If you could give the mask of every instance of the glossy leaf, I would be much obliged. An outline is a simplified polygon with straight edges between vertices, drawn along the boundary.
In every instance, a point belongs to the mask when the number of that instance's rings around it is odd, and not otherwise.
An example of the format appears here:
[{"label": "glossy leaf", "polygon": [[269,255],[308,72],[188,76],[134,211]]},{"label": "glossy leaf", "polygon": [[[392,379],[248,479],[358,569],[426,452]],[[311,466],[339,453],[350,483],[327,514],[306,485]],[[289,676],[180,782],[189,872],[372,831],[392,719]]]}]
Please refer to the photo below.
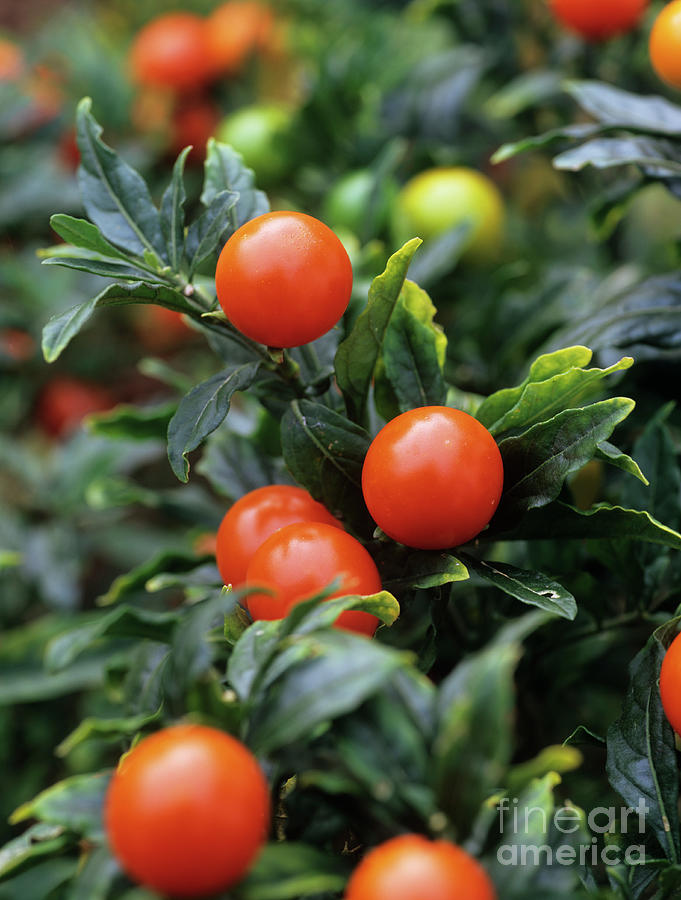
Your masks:
[{"label": "glossy leaf", "polygon": [[626,398],[613,398],[579,409],[568,409],[549,420],[533,426],[519,436],[507,438],[499,445],[504,465],[504,491],[497,515],[501,521],[517,517],[528,510],[546,505],[557,498],[567,475],[579,469],[592,458],[600,442],[607,439],[615,428],[633,409],[634,402]]},{"label": "glossy leaf", "polygon": [[477,560],[465,554],[463,558],[470,571],[489,583],[526,604],[540,608],[572,621],[577,615],[577,604],[574,596],[561,585],[539,572],[522,570],[505,563]]},{"label": "glossy leaf", "polygon": [[141,304],[156,304],[175,311],[196,316],[197,312],[188,302],[182,293],[169,288],[140,282],[129,284],[110,284],[100,294],[88,301],[72,308],[51,318],[44,327],[42,344],[43,354],[47,362],[55,361],[74,337],[84,328],[98,308],[102,307]]},{"label": "glossy leaf", "polygon": [[174,473],[181,482],[188,482],[189,466],[187,455],[198,447],[206,437],[214,431],[225,419],[229,411],[232,398],[235,392],[246,389],[252,385],[258,373],[260,362],[250,362],[233,369],[225,370],[198,385],[183,398],[168,427],[168,457]]},{"label": "glossy leaf", "polygon": [[211,138],[208,142],[204,170],[204,181],[201,202],[206,207],[210,207],[217,195],[224,191],[236,192],[239,196],[237,204],[229,209],[229,218],[231,231],[235,230],[247,221],[269,211],[269,201],[263,192],[255,188],[253,171],[244,165],[243,158],[228,145],[218,142]]},{"label": "glossy leaf", "polygon": [[180,614],[176,612],[160,612],[125,606],[120,606],[104,614],[99,614],[88,624],[82,625],[54,638],[48,646],[46,654],[46,666],[53,670],[58,670],[68,665],[95,641],[105,636],[119,636],[162,641],[168,641]]},{"label": "glossy leaf", "polygon": [[111,243],[138,256],[143,256],[148,250],[162,261],[167,261],[166,249],[161,228],[159,212],[153,204],[147,185],[137,172],[121,160],[113,150],[101,141],[102,128],[91,115],[91,100],[85,97],[78,106],[76,118],[77,126],[77,137],[81,160],[79,179],[83,201],[88,217]]},{"label": "glossy leaf", "polygon": [[229,213],[235,206],[239,198],[238,193],[230,191],[223,191],[216,195],[210,205],[205,211],[188,229],[186,240],[187,251],[189,256],[189,270],[191,275],[197,270],[202,263],[215,253],[217,249],[223,245],[231,228]]},{"label": "glossy leaf", "polygon": [[681,106],[658,95],[644,96],[623,90],[616,86],[602,82],[586,80],[582,81],[568,81],[565,86],[567,91],[579,104],[583,110],[600,122],[629,129],[676,136],[681,135]]},{"label": "glossy leaf", "polygon": [[490,526],[496,537],[518,540],[532,539],[543,540],[549,535],[553,539],[587,539],[598,540],[631,539],[681,549],[681,534],[654,519],[648,512],[602,504],[586,512],[559,501],[540,509],[534,509],[515,525],[512,533],[498,533]]},{"label": "glossy leaf", "polygon": [[608,749],[607,772],[611,785],[634,810],[642,803],[646,804],[645,821],[655,836],[666,857],[673,863],[678,863],[681,852],[679,841],[679,815],[678,810],[679,778],[674,733],[663,712],[658,686],[659,671],[667,646],[677,633],[678,622],[674,621],[658,630],[632,662],[629,671],[630,681],[620,718],[608,729],[607,744]]},{"label": "glossy leaf", "polygon": [[[68,833],[62,825],[41,823],[33,825],[22,834],[0,848],[0,880],[13,876],[29,865],[33,865],[43,857],[59,853],[74,843],[74,836]],[[35,885],[36,879],[31,876],[31,882]],[[2,895],[2,890],[0,886],[0,899]]]},{"label": "glossy leaf", "polygon": [[160,212],[160,224],[166,247],[170,268],[174,273],[180,270],[184,254],[185,232],[185,218],[184,207],[186,200],[186,194],[183,176],[186,159],[190,148],[185,148],[179,155],[174,165],[171,180],[162,197]]},{"label": "glossy leaf", "polygon": [[[259,703],[251,718],[248,741],[257,752],[268,754],[299,740],[305,740],[323,723],[350,712],[390,680],[405,661],[404,655],[370,640],[335,629],[314,633],[300,640],[301,647],[308,646],[313,655],[288,669],[272,686],[263,702]],[[351,658],[352,666],[347,666]]]},{"label": "glossy leaf", "polygon": [[282,421],[281,435],[284,460],[295,480],[309,491],[314,498],[322,503],[335,515],[347,519],[355,526],[367,527],[368,516],[361,498],[361,469],[370,441],[368,433],[362,428],[322,404],[307,400],[296,400],[291,404]]},{"label": "glossy leaf", "polygon": [[[385,336],[376,372],[375,390],[377,406],[386,419],[419,406],[444,405],[447,391],[443,373],[447,342],[443,330],[433,322],[436,310],[426,292],[408,279],[404,285]],[[396,410],[387,413],[379,406],[379,396],[383,385],[396,399]]]},{"label": "glossy leaf", "polygon": [[73,776],[53,785],[17,809],[10,818],[11,823],[16,824],[32,818],[50,825],[57,825],[96,843],[100,843],[104,838],[101,811],[110,776],[109,771],[92,774]]},{"label": "glossy leaf", "polygon": [[130,255],[120,250],[106,240],[97,226],[86,220],[63,214],[55,214],[50,219],[50,226],[66,243],[102,256],[130,262]]},{"label": "glossy leaf", "polygon": [[370,288],[367,308],[361,313],[348,337],[340,345],[335,357],[336,378],[345,398],[350,417],[360,423],[364,423],[369,388],[386,333],[404,283],[410,262],[421,243],[420,239],[415,238],[390,257],[383,273],[375,278]]}]

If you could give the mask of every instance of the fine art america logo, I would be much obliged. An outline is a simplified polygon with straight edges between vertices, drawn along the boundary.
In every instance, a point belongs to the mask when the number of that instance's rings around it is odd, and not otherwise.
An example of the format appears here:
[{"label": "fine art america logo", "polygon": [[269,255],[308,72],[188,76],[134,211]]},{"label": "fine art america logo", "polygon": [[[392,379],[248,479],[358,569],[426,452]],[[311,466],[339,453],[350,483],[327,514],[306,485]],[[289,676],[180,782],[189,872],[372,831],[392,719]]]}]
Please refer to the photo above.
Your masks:
[{"label": "fine art america logo", "polygon": [[[558,807],[551,816],[543,807],[522,807],[517,799],[504,798],[497,806],[500,832],[507,841],[498,847],[497,860],[501,865],[510,866],[542,865],[581,866],[602,864],[609,867],[624,863],[628,865],[638,865],[645,863],[645,849],[643,838],[646,831],[646,815],[650,810],[642,797],[636,808],[595,807],[588,814],[569,805]],[[605,834],[617,834],[618,844],[604,842]]]}]

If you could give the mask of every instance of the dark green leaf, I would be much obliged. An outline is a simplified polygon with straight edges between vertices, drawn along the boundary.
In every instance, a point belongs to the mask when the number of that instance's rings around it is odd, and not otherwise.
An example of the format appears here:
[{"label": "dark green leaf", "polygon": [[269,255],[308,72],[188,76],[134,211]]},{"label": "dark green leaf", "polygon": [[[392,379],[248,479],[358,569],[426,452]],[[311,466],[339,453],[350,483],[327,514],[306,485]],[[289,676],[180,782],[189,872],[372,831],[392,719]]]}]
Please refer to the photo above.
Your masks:
[{"label": "dark green leaf", "polygon": [[164,551],[115,579],[107,592],[98,598],[98,604],[102,606],[110,605],[125,597],[146,589],[147,582],[154,576],[163,573],[175,572],[184,573],[196,568],[198,562],[195,554],[172,551]]},{"label": "dark green leaf", "polygon": [[105,614],[98,614],[90,623],[78,627],[54,638],[47,647],[45,663],[49,669],[58,670],[68,665],[81,653],[94,642],[105,636],[131,637],[165,642],[169,641],[175,626],[180,616],[180,612],[160,612],[125,606],[119,606]]},{"label": "dark green leaf", "polygon": [[562,140],[580,140],[603,132],[608,127],[595,124],[584,124],[580,123],[557,128],[540,135],[522,139],[518,141],[504,144],[493,154],[491,161],[498,164],[527,151],[541,149],[554,142]]},{"label": "dark green leaf", "polygon": [[406,587],[425,589],[436,587],[455,582],[467,580],[469,576],[469,572],[463,562],[457,558],[449,554],[441,552],[421,552],[411,554],[404,559],[400,567],[402,574],[391,576],[384,581],[384,586],[395,590],[399,588]]},{"label": "dark green leaf", "polygon": [[657,358],[666,359],[678,358],[681,354],[681,278],[675,273],[670,275],[656,276],[634,284],[627,283],[623,288],[595,305],[591,305],[584,315],[575,317],[568,325],[554,333],[550,342],[555,346],[563,346],[568,343],[585,343],[595,351],[610,350],[617,352],[627,351],[638,361]]},{"label": "dark green leaf", "polygon": [[86,220],[63,214],[55,214],[50,219],[50,224],[53,230],[68,244],[91,251],[98,255],[131,262],[130,256],[118,249],[104,238],[99,228]]},{"label": "dark green leaf", "polygon": [[374,641],[336,629],[314,633],[298,640],[300,647],[308,646],[312,656],[290,667],[272,686],[264,699],[255,709],[250,722],[249,743],[257,752],[268,754],[299,740],[305,740],[323,723],[352,711],[394,677],[395,672],[405,665],[405,656]]},{"label": "dark green leaf", "polygon": [[99,227],[103,235],[115,245],[138,256],[142,256],[149,251],[161,260],[167,262],[166,248],[161,229],[159,213],[153,204],[146,183],[137,172],[121,160],[115,152],[100,140],[102,130],[91,114],[91,100],[85,97],[79,104],[76,115],[78,144],[81,160],[79,179],[84,205],[89,218]]},{"label": "dark green leaf", "polygon": [[160,223],[167,250],[170,267],[174,273],[180,270],[184,254],[185,232],[185,220],[184,207],[186,200],[186,194],[183,176],[186,159],[191,149],[185,148],[179,155],[174,165],[171,180],[162,197],[160,212]]},{"label": "dark green leaf", "polygon": [[468,568],[481,578],[508,594],[527,604],[538,607],[556,615],[573,620],[577,613],[577,605],[574,597],[561,585],[539,572],[522,570],[505,563],[477,560],[465,554],[463,559]]},{"label": "dark green leaf", "polygon": [[681,107],[658,95],[643,96],[626,91],[612,85],[596,81],[567,81],[566,89],[584,110],[600,122],[631,129],[675,136],[681,135]]},{"label": "dark green leaf", "polygon": [[[14,875],[43,857],[57,854],[74,843],[74,837],[66,832],[65,828],[61,825],[39,823],[32,826],[18,837],[12,840],[0,849],[0,880]],[[0,898],[9,897],[0,890]],[[29,879],[34,883],[32,870]],[[19,895],[14,894],[12,900]]]},{"label": "dark green leaf", "polygon": [[229,369],[219,373],[196,387],[183,398],[169,425],[168,432],[168,457],[174,473],[180,481],[187,482],[189,473],[188,453],[196,449],[206,437],[214,431],[225,419],[229,411],[232,398],[235,392],[246,389],[252,385],[258,373],[260,362],[250,362],[233,369]]},{"label": "dark green leaf", "polygon": [[249,220],[269,211],[269,203],[266,195],[254,187],[254,172],[245,166],[242,157],[229,146],[211,139],[208,141],[204,169],[204,181],[201,202],[206,208],[211,205],[218,194],[226,190],[239,193],[238,203],[230,209],[231,230],[233,231]]},{"label": "dark green leaf", "polygon": [[229,660],[227,674],[228,680],[240,699],[244,702],[248,700],[259,678],[276,651],[280,638],[280,621],[257,621],[246,630],[236,643]]},{"label": "dark green leaf", "polygon": [[223,245],[226,239],[225,235],[230,230],[230,220],[229,213],[235,206],[239,197],[238,192],[224,191],[216,195],[208,208],[190,227],[187,233],[186,243],[189,256],[189,270],[191,276],[200,265],[214,253],[218,247]]},{"label": "dark green leaf", "polygon": [[280,844],[268,844],[259,856],[250,873],[234,892],[235,900],[292,900],[313,895],[317,897],[328,892],[341,892],[347,879],[349,866],[336,856],[325,853],[314,847],[288,841]]},{"label": "dark green leaf", "polygon": [[659,628],[630,665],[630,681],[620,718],[608,729],[607,744],[608,748],[607,773],[613,787],[631,807],[640,812],[642,803],[645,807],[644,819],[668,859],[675,864],[679,862],[679,815],[678,811],[679,779],[674,733],[664,714],[658,688],[659,671],[667,646],[677,634],[678,620]]},{"label": "dark green leaf", "polygon": [[30,819],[36,819],[49,825],[57,825],[96,843],[100,843],[104,840],[102,814],[102,808],[110,777],[110,772],[101,772],[93,774],[72,776],[48,788],[31,801],[24,804],[15,811],[9,819],[14,824]]},{"label": "dark green leaf", "polygon": [[121,404],[109,411],[88,416],[88,430],[93,434],[102,436],[110,439],[139,441],[164,440],[167,434],[168,425],[177,408],[177,403],[173,402],[143,407]]},{"label": "dark green leaf", "polygon": [[579,409],[567,409],[549,420],[533,426],[518,437],[505,438],[499,446],[504,464],[504,491],[497,515],[499,522],[517,518],[528,510],[546,505],[557,498],[567,475],[579,469],[592,458],[600,442],[607,439],[615,428],[633,409],[635,403],[627,398],[613,398]]},{"label": "dark green leaf", "polygon": [[101,277],[118,279],[124,281],[137,281],[144,279],[151,283],[163,284],[166,280],[154,276],[137,267],[95,257],[89,257],[82,255],[70,257],[59,254],[55,256],[43,259],[43,265],[54,265],[94,274]]},{"label": "dark green leaf", "polygon": [[410,267],[410,280],[424,288],[427,288],[449,273],[454,270],[467,244],[471,229],[471,224],[470,220],[450,229],[428,241],[416,256]]},{"label": "dark green leaf", "polygon": [[559,169],[577,171],[589,165],[601,169],[605,169],[624,165],[636,165],[645,169],[649,174],[658,176],[681,175],[681,156],[673,142],[643,137],[601,137],[587,142],[574,149],[565,151],[553,159],[554,166]]},{"label": "dark green leaf", "polygon": [[74,881],[70,892],[67,900],[106,900],[111,896],[110,892],[113,882],[122,873],[119,865],[106,848],[102,847],[89,854],[85,863],[80,869]]},{"label": "dark green leaf", "polygon": [[614,540],[624,538],[659,544],[681,550],[681,534],[656,521],[645,511],[602,505],[587,511],[582,511],[559,501],[543,508],[532,510],[514,526],[513,532],[502,535],[506,539],[520,540],[571,539]]},{"label": "dark green leaf", "polygon": [[249,438],[233,433],[227,428],[219,428],[207,439],[202,457],[196,467],[197,472],[207,479],[215,491],[221,495],[235,500],[250,491],[269,484],[288,483],[289,479],[279,458],[268,456]]},{"label": "dark green leaf", "polygon": [[[56,855],[74,842],[73,837],[65,835],[52,841],[48,839],[31,844],[29,838],[27,849],[31,851],[24,856],[23,863],[18,856],[16,868],[8,873],[8,880],[0,884],[0,900],[41,900],[55,896],[54,892],[72,878],[77,867],[76,859]],[[41,829],[47,833],[56,826],[36,825],[16,841],[21,841],[32,834],[38,834]],[[41,855],[49,857],[54,854],[53,858],[40,862]],[[2,865],[0,861],[0,881],[3,880]],[[0,860],[4,851],[0,848]],[[15,874],[25,868],[22,874]],[[8,848],[16,842],[6,845]]]},{"label": "dark green leaf", "polygon": [[368,518],[361,496],[361,472],[364,458],[370,443],[369,435],[365,430],[322,404],[307,400],[296,400],[291,404],[282,421],[281,436],[284,459],[293,477],[336,516],[348,519],[354,527],[366,528]]},{"label": "dark green leaf", "polygon": [[406,280],[388,327],[383,343],[379,366],[376,370],[376,389],[378,397],[379,385],[379,368],[397,399],[397,412],[404,412],[416,407],[445,404],[446,388],[442,371],[445,359],[447,340],[441,328],[433,323],[436,310],[427,294],[418,285]]},{"label": "dark green leaf", "polygon": [[56,748],[56,754],[61,757],[66,756],[75,748],[84,742],[93,738],[102,737],[118,739],[131,737],[147,725],[157,720],[162,712],[160,708],[152,713],[145,713],[125,718],[115,718],[105,719],[90,717],[83,720]]},{"label": "dark green leaf", "polygon": [[344,395],[351,418],[363,424],[365,418],[367,398],[374,371],[388,327],[404,283],[410,262],[421,243],[420,239],[414,238],[391,256],[383,273],[375,278],[369,291],[368,306],[360,315],[348,337],[339,346],[335,359],[337,381]]},{"label": "dark green leaf", "polygon": [[44,327],[42,344],[43,354],[47,362],[55,361],[73,338],[82,330],[99,307],[153,303],[183,313],[197,315],[196,311],[187,301],[183,294],[167,287],[141,283],[109,285],[99,294],[90,300],[51,318]]}]

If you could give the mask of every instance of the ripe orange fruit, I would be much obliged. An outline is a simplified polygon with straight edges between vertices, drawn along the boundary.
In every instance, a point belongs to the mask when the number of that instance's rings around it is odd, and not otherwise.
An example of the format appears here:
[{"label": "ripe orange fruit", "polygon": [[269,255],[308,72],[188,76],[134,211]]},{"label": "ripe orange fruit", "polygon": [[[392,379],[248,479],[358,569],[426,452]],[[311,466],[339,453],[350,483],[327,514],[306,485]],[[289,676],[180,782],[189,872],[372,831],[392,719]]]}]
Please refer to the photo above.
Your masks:
[{"label": "ripe orange fruit", "polygon": [[681,0],[674,0],[662,9],[654,23],[650,36],[649,45],[649,53],[652,65],[658,76],[670,85],[681,89]]},{"label": "ripe orange fruit", "polygon": [[556,18],[569,29],[579,34],[587,40],[600,41],[631,30],[638,24],[650,0],[551,0],[551,8]]},{"label": "ripe orange fruit", "polygon": [[231,75],[239,71],[252,54],[267,50],[273,40],[275,21],[272,10],[266,5],[250,0],[230,0],[216,8],[207,20],[207,41],[208,53],[214,73]]},{"label": "ripe orange fruit", "polygon": [[668,720],[675,732],[681,735],[681,633],[674,640],[669,647],[663,660],[660,675],[660,692],[663,709]]},{"label": "ripe orange fruit", "polygon": [[211,79],[212,73],[207,46],[207,31],[205,21],[194,14],[183,12],[173,12],[156,17],[139,31],[130,50],[130,66],[133,79],[140,84],[150,86],[163,86],[177,90],[186,90],[202,86]]},{"label": "ripe orange fruit", "polygon": [[353,873],[346,889],[345,900],[445,900],[495,900],[497,895],[494,886],[486,872],[476,860],[457,845],[444,841],[432,842],[418,834],[407,834],[388,840],[368,853]]}]

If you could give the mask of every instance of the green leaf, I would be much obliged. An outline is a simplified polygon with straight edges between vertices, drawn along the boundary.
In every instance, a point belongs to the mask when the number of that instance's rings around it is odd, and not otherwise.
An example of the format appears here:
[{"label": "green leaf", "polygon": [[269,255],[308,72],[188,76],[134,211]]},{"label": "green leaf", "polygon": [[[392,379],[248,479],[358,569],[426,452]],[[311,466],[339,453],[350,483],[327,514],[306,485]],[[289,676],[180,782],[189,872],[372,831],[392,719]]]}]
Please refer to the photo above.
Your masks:
[{"label": "green leaf", "polygon": [[634,476],[645,486],[649,486],[649,481],[642,472],[638,463],[632,458],[607,441],[603,441],[598,446],[595,458],[601,460]]},{"label": "green leaf", "polygon": [[196,467],[196,471],[209,481],[213,489],[222,496],[235,500],[252,490],[267,485],[278,483],[288,483],[290,480],[280,459],[266,454],[248,437],[231,432],[226,426],[218,429],[207,439],[202,456]]},{"label": "green leaf", "polygon": [[626,357],[606,369],[592,368],[588,369],[572,368],[541,381],[530,381],[523,390],[519,399],[501,418],[487,426],[495,438],[506,432],[526,428],[549,419],[563,410],[579,408],[602,391],[602,381],[610,375],[630,368],[633,363],[633,359]]},{"label": "green leaf", "polygon": [[[557,808],[555,790],[562,780],[556,772],[550,772],[540,778],[536,778],[509,803],[505,812],[498,808],[494,810],[495,830],[501,833],[501,843],[490,866],[490,874],[497,884],[504,886],[503,896],[513,900],[531,897],[540,900],[558,900],[562,897],[580,897],[593,896],[592,892],[580,891],[580,882],[586,867],[579,864],[581,848],[591,849],[591,837],[583,810],[566,800]],[[565,847],[573,852],[566,858],[572,862],[560,865],[559,849]]]},{"label": "green leaf", "polygon": [[233,892],[236,900],[292,900],[313,895],[317,897],[328,892],[341,892],[346,882],[349,867],[342,858],[322,852],[315,847],[287,841],[279,844],[268,844],[259,855],[248,875]]},{"label": "green leaf", "polygon": [[630,679],[620,718],[607,730],[607,773],[611,784],[629,806],[638,809],[642,803],[649,808],[645,811],[645,820],[670,862],[678,864],[681,851],[679,843],[679,815],[678,811],[679,779],[674,733],[664,714],[658,687],[660,667],[668,645],[677,634],[678,620],[674,620],[656,631],[646,646],[634,659],[629,670]]},{"label": "green leaf", "polygon": [[171,270],[176,273],[180,270],[184,254],[185,234],[185,218],[184,207],[186,200],[186,194],[183,177],[186,158],[190,151],[187,146],[179,155],[174,165],[171,180],[162,197],[160,212],[160,224],[166,247]]},{"label": "green leaf", "polygon": [[208,631],[216,627],[223,629],[225,616],[232,611],[237,601],[237,594],[222,588],[213,593],[211,597],[192,606],[173,635],[167,684],[169,692],[174,699],[180,701],[194,683],[210,669],[217,650],[216,642],[207,640]]},{"label": "green leaf", "polygon": [[98,613],[90,623],[80,626],[54,638],[47,647],[45,663],[48,668],[56,671],[67,666],[81,653],[96,641],[105,636],[128,637],[168,642],[180,616],[179,612],[160,612],[125,606],[119,606],[105,614]]},{"label": "green leaf", "polygon": [[504,466],[504,493],[496,515],[498,523],[517,518],[528,510],[546,505],[557,498],[567,475],[579,469],[592,458],[600,442],[608,438],[618,423],[628,416],[636,404],[628,398],[613,398],[592,404],[582,409],[567,409],[549,420],[533,426],[518,437],[505,438],[499,446]]},{"label": "green leaf", "polygon": [[572,621],[577,615],[577,606],[574,596],[561,585],[539,572],[522,570],[506,563],[477,560],[467,555],[463,555],[463,559],[469,569],[481,578],[508,594],[529,605],[535,606]]},{"label": "green leaf", "polygon": [[596,124],[573,124],[553,129],[540,135],[524,138],[518,141],[503,144],[493,155],[491,159],[492,163],[497,164],[504,162],[513,157],[528,151],[542,149],[552,143],[563,140],[579,140],[601,133],[609,127]]},{"label": "green leaf", "polygon": [[441,685],[438,700],[438,732],[433,749],[433,767],[438,799],[442,809],[452,818],[461,837],[466,835],[480,806],[501,782],[512,755],[511,734],[514,704],[513,674],[521,653],[520,645],[513,643],[505,646],[494,646],[479,652],[460,663]]},{"label": "green leaf", "polygon": [[561,349],[538,357],[532,364],[528,375],[522,383],[516,387],[503,389],[494,393],[482,401],[477,410],[476,417],[486,428],[491,429],[514,409],[518,406],[519,402],[530,384],[542,383],[576,369],[582,370],[591,361],[593,354],[589,347],[575,346]]},{"label": "green leaf", "polygon": [[414,238],[391,256],[383,273],[375,278],[369,291],[368,306],[360,315],[348,337],[340,344],[335,358],[336,378],[345,398],[350,417],[362,424],[365,419],[367,398],[374,371],[388,327],[404,283],[409,265],[421,242],[419,238]]},{"label": "green leaf", "polygon": [[104,839],[102,817],[102,809],[110,775],[109,771],[90,774],[72,776],[48,788],[32,800],[19,807],[10,817],[10,824],[16,824],[29,819],[36,819],[47,824],[60,826],[95,843],[101,843]]},{"label": "green leaf", "polygon": [[198,562],[195,554],[175,551],[162,551],[150,559],[115,579],[106,593],[100,596],[97,601],[99,606],[106,606],[117,602],[125,597],[146,589],[147,582],[153,577],[161,573],[184,573],[196,568]]},{"label": "green leaf", "polygon": [[[298,638],[296,663],[281,674],[254,709],[250,722],[248,743],[257,753],[270,754],[296,741],[308,739],[320,725],[357,708],[370,696],[391,680],[408,659],[405,655],[368,639],[335,628]],[[299,659],[307,647],[307,658]]]},{"label": "green leaf", "polygon": [[54,265],[90,273],[100,277],[117,279],[125,281],[139,281],[143,279],[151,283],[160,284],[165,284],[167,280],[155,276],[138,267],[93,256],[80,255],[71,257],[60,254],[42,259],[42,265]]},{"label": "green leaf", "polygon": [[431,238],[422,248],[410,266],[410,280],[423,288],[427,288],[454,270],[469,242],[472,224],[471,218],[437,236]]},{"label": "green leaf", "polygon": [[600,137],[585,143],[578,147],[564,152],[554,158],[553,163],[556,168],[571,171],[578,171],[589,165],[599,169],[606,169],[626,165],[635,165],[648,170],[658,176],[681,174],[681,157],[675,144],[668,141],[654,139],[649,137]]},{"label": "green leaf", "polygon": [[422,551],[409,555],[400,562],[400,575],[391,574],[384,581],[384,587],[393,589],[406,588],[428,589],[451,583],[467,580],[470,576],[467,568],[461,560],[449,554],[441,552],[429,552]]},{"label": "green leaf", "polygon": [[289,634],[306,634],[316,630],[331,627],[341,613],[347,610],[360,610],[376,616],[386,625],[391,626],[397,619],[400,612],[399,604],[393,595],[387,591],[383,590],[375,594],[366,596],[350,595],[328,599],[317,597],[298,603],[282,622],[280,635],[283,637]]},{"label": "green leaf", "polygon": [[[76,859],[56,855],[75,842],[73,836],[67,835],[50,840],[48,836],[51,830],[56,830],[58,826],[47,826],[40,824],[33,827],[0,850],[0,895],[0,900],[16,900],[20,898],[41,900],[57,896],[54,892],[72,878],[77,867]],[[2,859],[4,850],[13,847],[17,849],[22,839],[25,843],[24,854],[20,850],[12,862],[17,864],[8,870],[7,881],[4,880]],[[53,857],[43,862],[39,861],[42,856]],[[45,835],[44,839],[38,838],[42,831]],[[16,873],[25,869],[21,874]]]},{"label": "green leaf", "polygon": [[232,232],[251,219],[268,212],[270,208],[267,196],[261,191],[254,187],[254,172],[244,165],[243,158],[228,145],[218,142],[211,138],[208,142],[204,168],[204,180],[201,201],[205,207],[209,207],[217,195],[226,190],[239,193],[238,203],[230,209],[230,222]]},{"label": "green leaf", "polygon": [[170,288],[140,282],[131,284],[111,284],[95,297],[51,318],[44,327],[42,345],[43,354],[47,362],[54,362],[70,342],[87,324],[96,310],[100,307],[153,303],[176,311],[197,317],[197,312],[187,301],[183,294]]},{"label": "green leaf", "polygon": [[364,459],[370,443],[370,437],[365,430],[322,404],[307,400],[294,400],[282,419],[281,435],[283,455],[287,466],[296,481],[306,488],[315,499],[322,503],[336,516],[347,519],[356,529],[364,531],[369,527],[369,520],[361,495],[361,472]]},{"label": "green leaf", "polygon": [[618,290],[605,292],[599,302],[590,305],[583,314],[572,317],[567,325],[555,332],[550,341],[555,347],[570,343],[585,343],[595,351],[612,350],[616,352],[627,351],[639,362],[650,359],[672,360],[681,357],[681,280],[675,271],[672,275],[655,276],[632,284],[629,280]]},{"label": "green leaf", "polygon": [[84,219],[76,218],[63,214],[56,214],[50,217],[50,227],[67,243],[102,256],[131,262],[130,255],[121,251],[105,239],[98,227]]},{"label": "green leaf", "polygon": [[21,704],[45,701],[73,693],[99,688],[104,681],[105,667],[110,660],[111,652],[81,659],[60,672],[47,671],[42,667],[32,667],[24,666],[2,672],[0,683],[0,707]]},{"label": "green leaf", "polygon": [[241,636],[234,647],[228,663],[227,676],[229,682],[241,700],[245,702],[249,699],[261,674],[273,656],[279,643],[281,622],[277,621],[256,621]]},{"label": "green leaf", "polygon": [[[422,406],[443,405],[446,399],[447,389],[444,381],[443,370],[446,353],[447,339],[441,327],[433,322],[436,311],[427,293],[411,281],[406,280],[388,327],[375,373],[376,406],[387,420],[398,413]],[[385,388],[396,398],[396,410],[390,409],[387,414],[380,406],[380,391],[386,382]]]},{"label": "green leaf", "polygon": [[212,255],[218,247],[223,245],[230,230],[230,220],[228,214],[236,204],[239,197],[238,193],[224,190],[215,197],[208,208],[188,229],[186,242],[187,250],[190,255],[189,266],[190,276],[194,273],[202,263]]},{"label": "green leaf", "polygon": [[681,534],[657,521],[646,511],[627,509],[618,506],[600,505],[588,511],[583,511],[557,500],[549,506],[531,511],[515,525],[512,532],[494,536],[500,538],[518,540],[536,539],[541,540],[578,539],[604,540],[631,539],[681,549]]},{"label": "green leaf", "polygon": [[172,401],[156,405],[143,407],[121,404],[108,411],[87,416],[87,425],[90,433],[115,440],[149,441],[165,439],[169,423],[177,409],[177,403]]},{"label": "green leaf", "polygon": [[106,900],[111,896],[110,891],[114,882],[120,875],[121,871],[117,862],[104,846],[87,855],[85,863],[79,870],[68,896],[68,900]]},{"label": "green leaf", "polygon": [[246,389],[252,385],[258,373],[260,362],[250,362],[233,369],[227,369],[195,387],[182,400],[169,425],[168,432],[168,457],[173,471],[178,479],[183,482],[188,482],[189,470],[188,453],[196,449],[206,437],[214,431],[225,419],[229,411],[232,398],[235,392]]},{"label": "green leaf", "polygon": [[[40,823],[33,825],[18,837],[13,839],[0,849],[0,880],[14,875],[46,856],[56,855],[74,843],[74,837],[66,832],[65,828],[61,825]],[[0,888],[0,898],[3,898],[2,888]],[[20,896],[14,893],[13,897]]]},{"label": "green leaf", "polygon": [[565,87],[567,91],[587,113],[602,123],[636,130],[669,135],[675,137],[681,135],[681,107],[658,95],[640,95],[623,90],[613,85],[591,80],[574,80],[566,82]]},{"label": "green leaf", "polygon": [[151,723],[159,719],[161,712],[161,707],[151,714],[145,713],[125,718],[116,718],[104,719],[93,717],[86,718],[58,745],[55,752],[59,757],[65,757],[75,748],[84,742],[93,738],[102,737],[113,739],[127,738],[135,734]]},{"label": "green leaf", "polygon": [[161,260],[168,262],[159,213],[153,203],[147,186],[140,174],[122,161],[114,151],[100,140],[102,129],[91,114],[91,99],[85,98],[79,103],[76,114],[77,138],[81,159],[79,171],[79,180],[84,206],[90,220],[98,226],[105,237],[115,245],[138,256],[143,256],[148,250]]}]

